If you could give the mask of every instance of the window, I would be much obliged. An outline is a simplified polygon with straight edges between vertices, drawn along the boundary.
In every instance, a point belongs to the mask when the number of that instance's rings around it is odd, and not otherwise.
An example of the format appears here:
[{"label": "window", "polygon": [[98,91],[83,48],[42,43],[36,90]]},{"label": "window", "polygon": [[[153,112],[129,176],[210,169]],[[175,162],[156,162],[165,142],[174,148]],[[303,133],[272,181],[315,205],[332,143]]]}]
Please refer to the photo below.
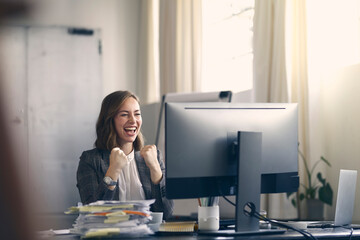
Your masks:
[{"label": "window", "polygon": [[254,0],[207,0],[202,3],[203,46],[202,53],[202,72],[201,91],[210,91],[229,90],[236,92],[247,90],[252,88],[253,84],[253,54],[252,47],[254,4]]}]

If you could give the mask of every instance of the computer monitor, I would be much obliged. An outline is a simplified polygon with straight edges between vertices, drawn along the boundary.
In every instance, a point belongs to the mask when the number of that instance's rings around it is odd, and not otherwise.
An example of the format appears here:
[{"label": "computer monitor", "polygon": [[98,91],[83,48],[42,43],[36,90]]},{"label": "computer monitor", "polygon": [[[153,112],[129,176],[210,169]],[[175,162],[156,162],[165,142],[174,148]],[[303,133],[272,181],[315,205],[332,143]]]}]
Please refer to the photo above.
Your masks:
[{"label": "computer monitor", "polygon": [[[297,104],[273,103],[217,103],[166,103],[165,108],[166,190],[167,197],[171,199],[197,198],[202,197],[235,195],[244,197],[244,201],[255,201],[255,205],[259,206],[259,199],[246,199],[249,191],[259,188],[250,198],[260,198],[260,193],[296,192],[299,186],[298,167],[298,131]],[[238,179],[245,185],[246,192],[240,192]],[[240,215],[241,209],[237,209]],[[243,180],[245,176],[248,180]]]}]

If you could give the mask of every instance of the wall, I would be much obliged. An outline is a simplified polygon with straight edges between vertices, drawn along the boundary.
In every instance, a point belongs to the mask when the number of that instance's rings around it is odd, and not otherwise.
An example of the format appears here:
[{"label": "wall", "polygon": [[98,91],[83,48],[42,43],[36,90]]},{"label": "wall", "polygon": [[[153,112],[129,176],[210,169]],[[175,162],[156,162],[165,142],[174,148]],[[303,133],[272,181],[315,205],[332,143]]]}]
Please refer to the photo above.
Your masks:
[{"label": "wall", "polygon": [[136,91],[137,60],[138,24],[140,5],[140,0],[108,0],[104,1],[98,0],[79,0],[75,1],[71,0],[35,0],[30,2],[32,2],[30,14],[26,18],[10,20],[10,23],[37,25],[54,25],[69,26],[89,28],[100,28],[102,33],[103,45],[103,68],[104,90],[103,94],[104,96],[113,91],[121,89]]},{"label": "wall", "polygon": [[[318,170],[322,170],[334,190],[334,202],[332,207],[326,207],[326,219],[334,219],[339,175],[340,169],[356,169],[360,172],[359,158],[360,154],[359,145],[360,137],[359,120],[360,116],[357,105],[360,99],[359,95],[360,57],[360,24],[359,20],[360,8],[360,2],[356,0],[338,1],[319,0],[319,1],[307,1],[308,23],[308,52],[310,127],[310,160],[313,164],[320,156],[324,156],[333,165],[329,168],[323,164],[318,164]],[[360,207],[355,205],[354,222],[360,222]],[[356,201],[360,200],[360,191],[357,190]],[[357,189],[359,189],[360,183],[360,176],[358,176]],[[326,11],[323,10],[326,5]]]},{"label": "wall", "polygon": [[[327,169],[327,176],[333,188],[336,197],[339,173],[340,169],[353,169],[358,170],[357,190],[355,203],[354,216],[353,218],[355,222],[360,222],[360,207],[358,203],[360,198],[360,167],[359,163],[360,153],[360,113],[359,109],[360,97],[359,91],[360,87],[360,83],[359,79],[360,73],[360,64],[356,64],[341,69],[328,75],[328,79],[322,88],[322,110],[321,110],[323,122],[323,148],[325,156],[332,162],[332,167]],[[335,203],[332,208],[328,209],[328,214],[334,217],[335,207]]]}]

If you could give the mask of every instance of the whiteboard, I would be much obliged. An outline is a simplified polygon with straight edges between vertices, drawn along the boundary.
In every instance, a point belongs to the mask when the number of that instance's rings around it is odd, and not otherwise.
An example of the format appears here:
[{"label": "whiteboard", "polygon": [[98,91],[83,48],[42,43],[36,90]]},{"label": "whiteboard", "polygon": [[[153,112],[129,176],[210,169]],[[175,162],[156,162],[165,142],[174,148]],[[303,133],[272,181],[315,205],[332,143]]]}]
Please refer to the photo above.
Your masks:
[{"label": "whiteboard", "polygon": [[[28,166],[26,177],[28,178],[27,185],[28,191],[31,195],[36,197],[41,213],[62,213],[69,207],[77,204],[81,200],[76,186],[76,172],[80,156],[82,151],[92,148],[95,140],[95,126],[102,98],[101,59],[101,32],[97,29],[77,29],[62,27],[9,26],[7,30],[7,56],[16,56],[7,58],[9,66],[17,66],[23,63],[22,68],[16,67],[10,67],[5,70],[5,75],[8,76],[7,88],[11,90],[16,100],[10,102],[9,107],[12,114],[11,120],[17,117],[21,120],[22,133],[17,140],[24,137],[27,147],[24,152],[27,156],[21,159],[22,166]],[[19,77],[17,72],[24,72]],[[22,53],[18,50],[22,48]]]},{"label": "whiteboard", "polygon": [[102,98],[101,65],[101,54],[99,50],[100,38],[100,30],[95,30],[92,35],[86,35],[70,34],[67,27],[56,27],[50,28],[34,27],[29,29],[28,36],[28,87],[29,131],[29,155],[30,171],[33,182],[37,183],[34,187],[34,192],[47,198],[42,204],[44,212],[61,212],[80,201],[79,195],[76,185],[76,173],[79,157],[83,151],[92,148],[95,138],[95,124]]}]

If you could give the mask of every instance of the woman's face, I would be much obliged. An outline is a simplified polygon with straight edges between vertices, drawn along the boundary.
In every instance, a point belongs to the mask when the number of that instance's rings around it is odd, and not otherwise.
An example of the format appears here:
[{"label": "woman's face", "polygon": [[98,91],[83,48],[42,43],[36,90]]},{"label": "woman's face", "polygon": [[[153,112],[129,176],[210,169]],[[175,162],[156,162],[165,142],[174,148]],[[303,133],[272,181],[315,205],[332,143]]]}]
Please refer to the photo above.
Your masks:
[{"label": "woman's face", "polygon": [[130,147],[132,151],[132,144],[135,140],[140,131],[141,126],[142,124],[142,120],[139,103],[132,97],[128,97],[130,98],[126,99],[120,108],[114,119],[115,128],[117,133],[119,143],[121,148],[125,148]]}]

